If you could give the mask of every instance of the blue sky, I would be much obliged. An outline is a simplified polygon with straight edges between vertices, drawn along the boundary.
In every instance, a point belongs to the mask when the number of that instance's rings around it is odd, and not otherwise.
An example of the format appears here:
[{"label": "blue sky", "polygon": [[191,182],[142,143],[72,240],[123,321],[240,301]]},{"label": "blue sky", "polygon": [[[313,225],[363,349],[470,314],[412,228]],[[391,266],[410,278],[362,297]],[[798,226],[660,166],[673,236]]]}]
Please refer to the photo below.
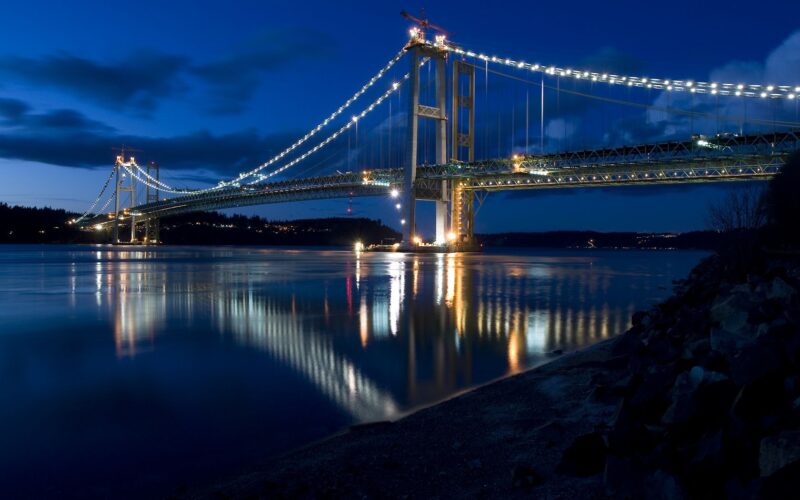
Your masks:
[{"label": "blue sky", "polygon": [[[14,1],[4,2],[0,34],[0,201],[29,205],[48,205],[80,211],[93,200],[113,161],[113,148],[124,144],[141,150],[139,159],[159,161],[165,177],[175,185],[200,186],[258,165],[322,120],[385,64],[404,44],[409,23],[398,15],[403,8],[417,14],[419,2],[186,2]],[[747,2],[580,2],[441,2],[425,5],[428,18],[450,30],[452,40],[472,49],[544,63],[673,78],[742,80],[754,83],[800,84],[800,3],[784,0],[761,7]],[[707,186],[536,192],[519,195],[491,194],[476,220],[478,231],[573,229],[675,231],[704,228],[706,207],[728,187]],[[552,93],[546,103],[547,146],[551,150],[601,145],[611,142],[678,137],[712,126],[645,111],[619,110]],[[395,127],[395,143],[402,133],[403,91],[352,132],[288,172],[286,176],[375,167],[399,162],[402,154],[386,140],[387,123]],[[490,146],[484,154],[493,155],[525,150],[524,107],[534,90],[491,75],[484,102],[478,101],[479,135]],[[348,200],[329,201],[243,209],[272,219],[344,215]],[[355,214],[378,217],[396,227],[399,217],[388,199],[354,200]],[[615,94],[641,103],[664,104],[666,96]],[[538,142],[538,109],[534,107],[528,132],[528,142]],[[741,113],[736,102],[722,102],[723,115]],[[751,108],[748,116],[773,116],[776,110]],[[408,66],[404,60],[386,78],[397,79]],[[670,101],[671,106],[691,108],[702,103]],[[780,108],[779,116],[794,119],[792,108]],[[430,232],[430,223],[422,220],[420,230]],[[432,210],[421,204],[422,218]]]}]

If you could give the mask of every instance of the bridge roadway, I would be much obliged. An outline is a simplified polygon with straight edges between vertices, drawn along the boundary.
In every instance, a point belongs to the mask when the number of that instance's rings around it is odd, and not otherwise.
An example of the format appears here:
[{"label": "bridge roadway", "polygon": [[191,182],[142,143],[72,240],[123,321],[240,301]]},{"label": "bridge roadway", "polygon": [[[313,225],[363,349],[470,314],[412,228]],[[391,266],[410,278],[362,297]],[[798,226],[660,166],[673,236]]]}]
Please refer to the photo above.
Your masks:
[{"label": "bridge roadway", "polygon": [[[504,159],[417,167],[416,190],[418,199],[435,199],[441,191],[441,180],[455,181],[462,190],[485,191],[627,185],[666,184],[768,179],[778,172],[789,153],[800,150],[800,129],[788,132],[746,135],[728,135],[708,138],[695,137],[687,141],[668,142],[544,155],[523,156]],[[132,209],[138,221],[197,211],[296,201],[368,196],[385,196],[390,189],[402,189],[404,169],[392,168],[288,180],[220,189],[199,194],[190,194],[138,206]],[[87,226],[112,223],[103,213],[82,222]]]}]

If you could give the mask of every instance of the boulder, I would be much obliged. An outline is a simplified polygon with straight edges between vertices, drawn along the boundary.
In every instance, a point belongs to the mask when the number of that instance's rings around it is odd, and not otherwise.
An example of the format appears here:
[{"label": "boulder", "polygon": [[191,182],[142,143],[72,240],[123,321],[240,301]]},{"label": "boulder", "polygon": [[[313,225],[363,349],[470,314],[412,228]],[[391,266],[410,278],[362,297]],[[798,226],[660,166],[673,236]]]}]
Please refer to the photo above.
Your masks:
[{"label": "boulder", "polygon": [[745,323],[745,326],[741,328],[736,332],[718,328],[711,329],[710,340],[711,349],[719,353],[726,359],[730,361],[743,349],[754,342],[755,333],[755,329],[751,328]]},{"label": "boulder", "polygon": [[702,373],[699,380],[692,376],[691,370],[682,373],[677,377],[670,393],[670,403],[662,418],[662,422],[669,425],[674,424],[685,423],[694,416],[697,411],[697,406],[694,400],[694,394],[702,381]]},{"label": "boulder", "polygon": [[779,277],[775,277],[771,282],[767,292],[767,297],[771,299],[776,299],[785,302],[790,302],[796,293],[795,289],[785,281]]},{"label": "boulder", "polygon": [[647,485],[644,498],[648,500],[679,500],[687,497],[677,479],[669,473],[663,470],[659,470],[649,476],[646,481]]},{"label": "boulder", "polygon": [[730,332],[737,333],[746,328],[747,323],[748,313],[753,305],[753,297],[747,285],[741,285],[732,289],[730,294],[718,297],[711,306],[710,313],[711,320],[717,324],[723,330]]},{"label": "boulder", "polygon": [[783,432],[776,435],[763,438],[760,443],[759,450],[759,463],[760,473],[762,477],[769,477],[785,467],[800,461],[800,431],[793,430]]}]

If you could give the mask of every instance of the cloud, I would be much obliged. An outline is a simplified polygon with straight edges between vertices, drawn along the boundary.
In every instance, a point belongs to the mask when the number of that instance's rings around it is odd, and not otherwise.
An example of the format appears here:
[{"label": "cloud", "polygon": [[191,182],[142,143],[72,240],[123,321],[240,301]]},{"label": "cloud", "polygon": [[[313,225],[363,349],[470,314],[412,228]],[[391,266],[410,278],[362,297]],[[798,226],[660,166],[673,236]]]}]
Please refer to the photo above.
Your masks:
[{"label": "cloud", "polygon": [[105,124],[88,118],[78,111],[67,109],[60,109],[39,113],[31,113],[31,107],[26,103],[16,99],[0,98],[0,125],[11,131],[25,128],[39,134],[48,134],[54,131],[64,131],[79,132],[96,130],[109,132],[115,129]]},{"label": "cloud", "polygon": [[22,101],[16,99],[6,98],[0,98],[0,117],[7,121],[14,122],[18,120],[29,111],[30,107]]},{"label": "cloud", "polygon": [[193,66],[190,71],[211,87],[211,92],[214,99],[210,112],[217,114],[229,114],[241,112],[245,105],[263,82],[262,74],[283,68],[299,61],[313,61],[323,59],[333,54],[335,43],[330,34],[304,29],[280,29],[269,31],[243,45],[231,54],[214,62]]},{"label": "cloud", "polygon": [[[691,94],[662,92],[653,102],[654,106],[662,108],[669,107],[688,110],[706,115],[691,117],[651,110],[645,114],[649,125],[657,125],[663,129],[663,137],[686,137],[692,133],[741,132],[767,131],[776,129],[775,121],[796,121],[795,103],[785,99],[776,101],[771,99],[723,97],[716,98],[697,96]],[[800,31],[794,33],[767,55],[764,62],[748,61],[733,61],[711,71],[709,75],[709,81],[733,83],[758,83],[780,85],[796,85],[800,80]]]},{"label": "cloud", "polygon": [[69,167],[92,168],[109,165],[113,157],[112,148],[125,144],[142,151],[140,157],[155,159],[167,169],[195,172],[204,170],[227,176],[258,164],[273,153],[287,146],[298,134],[294,132],[263,136],[254,130],[248,130],[218,135],[205,131],[170,137],[151,137],[121,134],[106,124],[93,120],[74,110],[59,110],[43,113],[32,113],[24,102],[4,98],[0,103],[0,125],[6,129],[0,136],[0,157]]},{"label": "cloud", "polygon": [[36,58],[13,56],[0,57],[0,75],[7,79],[13,79],[41,87],[56,88],[97,102],[107,107],[129,109],[145,112],[153,111],[160,99],[178,94],[185,88],[178,77],[189,61],[185,58],[143,49],[119,61],[103,63],[67,54],[52,55]]},{"label": "cloud", "polygon": [[209,104],[209,112],[221,114],[237,113],[245,109],[246,104],[266,79],[261,78],[264,73],[272,72],[298,61],[317,61],[333,54],[335,45],[331,36],[325,33],[301,29],[270,30],[238,47],[227,56],[214,61],[201,63],[182,56],[169,54],[154,50],[138,50],[121,59],[110,61],[98,61],[65,53],[36,57],[0,56],[0,80],[18,82],[42,88],[54,89],[86,99],[113,110],[132,111],[147,115],[151,114],[164,99],[183,97],[196,90],[210,94],[202,99]]}]

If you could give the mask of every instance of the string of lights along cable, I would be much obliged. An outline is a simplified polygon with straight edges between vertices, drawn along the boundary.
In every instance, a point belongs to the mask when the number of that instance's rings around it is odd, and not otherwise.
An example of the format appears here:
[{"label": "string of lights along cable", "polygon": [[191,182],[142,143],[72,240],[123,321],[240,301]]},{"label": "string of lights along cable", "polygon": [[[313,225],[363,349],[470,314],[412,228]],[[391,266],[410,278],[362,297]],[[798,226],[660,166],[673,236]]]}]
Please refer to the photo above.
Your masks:
[{"label": "string of lights along cable", "polygon": [[[111,171],[104,184],[96,198],[86,211],[79,217],[74,222],[80,222],[90,215],[95,207],[102,197],[109,184],[115,173],[113,167]],[[100,212],[101,212],[106,208],[101,208]]]},{"label": "string of lights along cable", "polygon": [[439,46],[451,52],[461,56],[520,69],[579,80],[581,79],[613,85],[656,89],[660,90],[743,97],[786,99],[792,100],[800,97],[800,85],[784,85],[698,81],[682,79],[658,78],[614,74],[585,69],[574,69],[536,63],[531,63],[504,57],[490,56],[450,45],[427,42],[432,45]]},{"label": "string of lights along cable", "polygon": [[[411,46],[425,45],[439,51],[445,51],[465,59],[475,59],[487,65],[492,64],[502,65],[524,71],[570,79],[604,83],[610,85],[654,89],[669,92],[681,92],[752,98],[800,100],[800,85],[698,81],[686,79],[656,78],[602,72],[586,68],[578,69],[527,62],[506,57],[490,56],[485,53],[466,49],[452,44],[442,35],[435,36],[434,40],[426,40],[423,32],[418,29],[411,29],[411,42],[398,52],[375,74],[340,106],[296,141],[263,163],[228,180],[222,180],[213,186],[198,189],[176,188],[153,176],[132,159],[118,158],[117,165],[137,181],[160,192],[178,195],[200,195],[227,188],[258,185],[286,171],[322,149],[353,127],[401,87],[411,77],[408,73],[393,83],[371,103],[332,133],[312,147],[293,159],[269,172],[264,171],[285,160],[318,134],[358,101],[401,60]],[[97,197],[86,212],[75,221],[81,221],[89,216],[101,200],[113,176],[112,172]],[[422,59],[420,66],[425,65],[429,59]],[[778,125],[774,119],[770,123]]]},{"label": "string of lights along cable", "polygon": [[[259,174],[257,179],[248,183],[248,185],[256,184],[281,173],[299,163],[323,148],[352,127],[358,121],[365,117],[401,87],[402,83],[409,79],[410,74],[406,73],[400,81],[392,83],[390,87],[373,102],[332,134],[305,153],[283,166],[267,174]],[[219,187],[196,190],[176,189],[154,178],[138,165],[133,158],[120,163],[120,166],[126,170],[133,178],[150,188],[173,194],[202,194],[219,188]],[[423,65],[427,63],[427,58],[419,64]]]},{"label": "string of lights along cable", "polygon": [[[227,181],[221,181],[213,187],[197,189],[186,189],[173,187],[153,177],[135,163],[129,167],[139,171],[139,176],[147,178],[152,184],[156,184],[161,191],[174,194],[200,194],[232,186],[237,186],[249,178],[254,176],[287,156],[312,138],[349,108],[384,76],[405,54],[406,50],[402,49],[383,67],[355,93],[346,101],[321,122],[296,141],[286,148],[258,166],[248,171],[239,173],[234,179]],[[374,103],[368,110],[370,111],[384,99],[380,99],[378,103]],[[329,144],[335,137],[329,138],[323,144]],[[270,173],[268,177],[276,176],[276,173]],[[394,84],[390,90],[397,90]],[[307,158],[310,154],[303,155],[303,159]],[[292,165],[299,163],[299,161],[293,161]],[[312,151],[317,151],[322,148],[318,147]],[[281,172],[287,169],[282,167]],[[364,116],[363,111],[360,116]]]},{"label": "string of lights along cable", "polygon": [[[255,184],[261,182],[281,173],[297,164],[324,147],[353,126],[400,88],[403,82],[409,79],[410,74],[406,73],[399,82],[394,82],[388,90],[360,113],[353,116],[350,120],[334,133],[307,152],[283,166],[267,174],[259,174],[258,179],[248,184]],[[420,64],[420,67],[427,63],[428,59],[424,59]]]}]

